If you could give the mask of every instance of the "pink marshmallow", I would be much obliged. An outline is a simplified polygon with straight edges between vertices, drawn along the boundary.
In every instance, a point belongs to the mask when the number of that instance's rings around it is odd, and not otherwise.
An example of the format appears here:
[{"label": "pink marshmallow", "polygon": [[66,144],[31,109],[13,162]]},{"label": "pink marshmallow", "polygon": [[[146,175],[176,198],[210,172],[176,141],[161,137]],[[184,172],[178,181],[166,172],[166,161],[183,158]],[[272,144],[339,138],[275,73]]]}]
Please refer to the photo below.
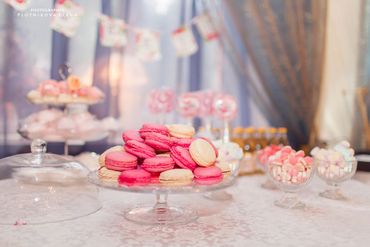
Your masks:
[{"label": "pink marshmallow", "polygon": [[296,155],[294,156],[303,158],[305,155],[304,151],[302,150],[299,151],[294,154]]},{"label": "pink marshmallow", "polygon": [[313,158],[309,156],[305,156],[307,157],[304,157],[304,161],[305,160],[307,164],[311,165],[313,162]]}]

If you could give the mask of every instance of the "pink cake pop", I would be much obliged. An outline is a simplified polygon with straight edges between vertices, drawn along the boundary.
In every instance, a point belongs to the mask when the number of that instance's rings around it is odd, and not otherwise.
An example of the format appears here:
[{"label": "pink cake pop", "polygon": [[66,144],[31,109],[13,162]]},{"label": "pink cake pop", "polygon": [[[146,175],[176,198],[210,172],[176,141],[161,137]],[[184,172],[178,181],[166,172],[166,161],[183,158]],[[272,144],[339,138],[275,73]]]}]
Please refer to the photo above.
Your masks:
[{"label": "pink cake pop", "polygon": [[216,117],[222,120],[226,121],[230,121],[236,117],[237,109],[237,104],[235,99],[233,96],[226,94],[219,94],[215,96],[213,103],[213,110]]},{"label": "pink cake pop", "polygon": [[226,94],[220,94],[216,95],[213,101],[213,111],[216,117],[224,121],[223,135],[222,139],[224,143],[229,142],[230,140],[230,129],[229,122],[235,118],[236,116],[237,108],[237,104],[235,99],[233,96]]},{"label": "pink cake pop", "polygon": [[198,94],[194,92],[188,92],[180,95],[178,99],[178,108],[181,115],[186,118],[192,118],[196,116],[199,112],[200,108],[200,98]]},{"label": "pink cake pop", "polygon": [[199,91],[198,94],[200,101],[200,107],[199,116],[208,116],[212,115],[213,111],[213,101],[215,94],[215,92],[208,90],[204,90],[206,91]]},{"label": "pink cake pop", "polygon": [[175,93],[170,89],[155,89],[150,92],[149,96],[148,105],[149,109],[151,112],[156,114],[161,113],[167,113],[172,111],[174,107]]}]

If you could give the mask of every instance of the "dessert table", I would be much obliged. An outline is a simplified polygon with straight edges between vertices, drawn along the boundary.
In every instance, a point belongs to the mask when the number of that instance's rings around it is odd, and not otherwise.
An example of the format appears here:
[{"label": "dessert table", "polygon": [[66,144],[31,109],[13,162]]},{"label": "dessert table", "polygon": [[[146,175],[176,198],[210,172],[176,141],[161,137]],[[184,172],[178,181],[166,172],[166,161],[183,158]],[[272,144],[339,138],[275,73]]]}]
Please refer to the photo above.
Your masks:
[{"label": "dessert table", "polygon": [[[318,193],[325,188],[325,184],[316,178],[302,193],[301,198],[307,205],[306,210],[290,210],[279,208],[273,205],[273,201],[281,196],[282,192],[262,189],[260,185],[266,179],[262,175],[240,177],[236,185],[226,190],[233,195],[233,201],[217,202],[209,200],[198,194],[172,195],[169,199],[169,203],[174,202],[179,205],[192,207],[196,209],[201,217],[196,221],[186,225],[170,226],[157,226],[139,225],[125,220],[122,216],[124,207],[146,202],[151,206],[154,195],[146,194],[139,194],[101,189],[100,196],[103,203],[103,208],[94,214],[72,221],[42,225],[28,225],[0,226],[0,247],[47,246],[189,246],[340,246],[368,246],[370,239],[370,185],[354,179],[343,184],[343,192],[352,199],[348,201],[334,201],[319,197]],[[370,181],[370,174],[361,174],[361,181]]]}]

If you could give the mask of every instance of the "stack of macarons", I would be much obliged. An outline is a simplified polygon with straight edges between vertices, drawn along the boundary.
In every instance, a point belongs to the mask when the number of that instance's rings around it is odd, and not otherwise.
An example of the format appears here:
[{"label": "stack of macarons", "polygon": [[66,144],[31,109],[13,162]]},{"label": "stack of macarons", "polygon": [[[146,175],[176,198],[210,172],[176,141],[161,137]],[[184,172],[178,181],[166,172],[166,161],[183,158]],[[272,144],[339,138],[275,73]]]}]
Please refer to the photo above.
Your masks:
[{"label": "stack of macarons", "polygon": [[144,124],[138,131],[134,130],[125,131],[122,135],[124,146],[116,146],[107,150],[100,156],[99,161],[101,167],[98,174],[100,178],[104,180],[117,181],[121,185],[133,186],[132,185],[140,186],[149,184],[158,183],[165,185],[186,185],[194,183],[201,185],[209,185],[219,183],[223,180],[223,170],[215,165],[218,154],[217,150],[209,140],[202,138],[193,138],[195,131],[192,126],[177,124],[168,125],[148,124]]}]

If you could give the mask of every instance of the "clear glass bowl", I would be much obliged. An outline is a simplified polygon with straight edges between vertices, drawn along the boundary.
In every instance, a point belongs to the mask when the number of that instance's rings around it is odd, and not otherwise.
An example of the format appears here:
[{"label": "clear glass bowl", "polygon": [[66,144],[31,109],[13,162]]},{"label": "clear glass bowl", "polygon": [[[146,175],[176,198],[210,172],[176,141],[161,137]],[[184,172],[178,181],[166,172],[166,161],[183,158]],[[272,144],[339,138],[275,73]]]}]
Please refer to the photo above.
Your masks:
[{"label": "clear glass bowl", "polygon": [[325,191],[319,193],[320,196],[331,199],[338,200],[345,200],[348,198],[344,196],[339,187],[339,184],[352,178],[355,173],[357,169],[357,160],[346,161],[338,162],[331,162],[326,160],[322,160],[315,158],[314,161],[316,168],[316,172],[319,178],[323,180],[327,183],[328,187]]},{"label": "clear glass bowl", "polygon": [[301,209],[305,208],[305,204],[298,199],[297,194],[301,190],[310,183],[313,177],[315,171],[313,166],[307,167],[300,171],[296,172],[296,175],[292,177],[290,174],[292,174],[292,169],[296,169],[292,164],[286,164],[282,165],[274,162],[268,162],[268,176],[278,188],[284,192],[284,196],[280,199],[274,202],[275,205],[283,208],[296,209]]},{"label": "clear glass bowl", "polygon": [[141,186],[127,186],[114,181],[101,179],[99,176],[98,171],[94,171],[89,174],[89,181],[94,184],[104,188],[127,192],[141,193],[154,194],[156,197],[156,202],[154,206],[150,205],[142,205],[131,208],[125,209],[123,214],[126,219],[139,224],[149,225],[166,224],[166,225],[173,224],[184,224],[195,220],[199,217],[196,212],[190,208],[185,208],[168,205],[167,200],[169,194],[207,193],[208,192],[217,191],[232,186],[235,182],[238,174],[239,166],[239,161],[229,161],[230,172],[224,173],[224,178],[220,183],[211,185],[199,185],[194,182],[187,185],[179,186],[172,186],[155,183]]},{"label": "clear glass bowl", "polygon": [[274,190],[278,189],[274,183],[270,178],[268,174],[268,164],[263,164],[257,156],[256,161],[257,167],[264,172],[266,178],[265,180],[261,185],[262,188],[269,190]]},{"label": "clear glass bowl", "polygon": [[39,139],[32,142],[31,149],[32,153],[21,154],[5,158],[0,160],[0,224],[12,225],[23,224],[41,224],[57,222],[74,219],[91,214],[98,211],[101,207],[101,203],[98,199],[98,192],[97,188],[89,183],[87,179],[88,170],[81,164],[69,158],[57,155],[46,153],[46,143]]}]

